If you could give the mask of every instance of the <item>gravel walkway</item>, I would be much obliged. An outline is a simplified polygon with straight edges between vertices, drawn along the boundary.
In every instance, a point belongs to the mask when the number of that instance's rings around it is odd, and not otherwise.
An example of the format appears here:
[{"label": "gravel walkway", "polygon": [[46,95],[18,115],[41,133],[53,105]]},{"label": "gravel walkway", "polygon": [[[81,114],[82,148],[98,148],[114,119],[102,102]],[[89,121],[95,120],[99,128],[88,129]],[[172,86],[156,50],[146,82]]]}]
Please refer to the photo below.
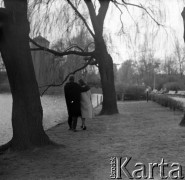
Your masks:
[{"label": "gravel walkway", "polygon": [[[68,127],[67,122],[47,130],[47,133],[52,140],[62,145],[57,148],[48,147],[22,153],[12,153],[10,152],[0,156],[0,179],[6,180],[106,180],[110,179],[110,172],[111,168],[110,163],[110,157],[114,156],[127,157],[132,157],[131,161],[127,167],[130,172],[135,169],[134,165],[138,162],[141,162],[146,165],[148,171],[148,163],[160,163],[162,158],[170,165],[174,162],[179,163],[182,167],[182,173],[185,177],[185,164],[184,160],[185,154],[185,128],[178,125],[184,113],[170,111],[169,108],[165,108],[153,102],[137,101],[139,102],[118,102],[119,110],[120,114],[109,116],[98,116],[91,120],[87,120],[87,131],[80,130],[80,122],[78,125],[78,132],[68,131]],[[157,167],[154,171],[155,180],[160,180],[158,168]],[[122,174],[122,179],[127,179],[123,173]],[[171,170],[171,167],[165,168],[167,171]],[[97,112],[101,109],[98,107]]]}]

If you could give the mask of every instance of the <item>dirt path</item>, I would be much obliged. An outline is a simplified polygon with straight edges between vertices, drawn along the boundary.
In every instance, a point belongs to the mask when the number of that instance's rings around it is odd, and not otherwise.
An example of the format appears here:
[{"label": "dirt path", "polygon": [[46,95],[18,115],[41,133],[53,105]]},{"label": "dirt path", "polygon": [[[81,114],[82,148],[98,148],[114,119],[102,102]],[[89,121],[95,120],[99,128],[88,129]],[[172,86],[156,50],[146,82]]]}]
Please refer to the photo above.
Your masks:
[{"label": "dirt path", "polygon": [[[184,160],[185,154],[185,128],[179,127],[178,125],[183,113],[170,111],[170,110],[152,102],[147,103],[143,101],[141,102],[130,102],[118,103],[120,114],[111,116],[99,116],[92,120],[87,120],[87,125],[88,129],[85,131],[80,130],[75,133],[68,130],[67,123],[59,125],[47,131],[48,134],[52,140],[60,144],[65,145],[58,148],[54,148],[36,149],[32,152],[18,153],[9,153],[0,156],[0,180],[22,179],[29,180],[39,180],[44,179],[51,180],[55,179],[66,180],[106,180],[110,179],[110,157],[112,156],[133,157],[130,166],[138,161],[144,163],[155,162],[160,163],[163,157],[168,163],[175,162],[180,163],[183,167],[183,174],[185,174],[185,164]],[[80,125],[80,120],[78,124],[78,130]],[[126,179],[124,175],[122,179]]]}]

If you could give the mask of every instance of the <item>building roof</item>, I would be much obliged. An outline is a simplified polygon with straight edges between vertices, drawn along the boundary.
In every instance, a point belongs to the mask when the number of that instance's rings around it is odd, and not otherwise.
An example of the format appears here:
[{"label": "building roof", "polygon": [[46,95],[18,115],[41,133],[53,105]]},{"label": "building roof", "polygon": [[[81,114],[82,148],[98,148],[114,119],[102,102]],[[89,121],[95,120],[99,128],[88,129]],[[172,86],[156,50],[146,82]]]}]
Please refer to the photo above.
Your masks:
[{"label": "building roof", "polygon": [[50,44],[50,42],[39,34],[40,35],[32,39],[37,43],[40,44],[40,45],[45,47],[48,48]]},{"label": "building roof", "polygon": [[32,39],[37,42],[38,41],[44,41],[48,43],[51,43],[49,41],[40,35],[34,38]]}]

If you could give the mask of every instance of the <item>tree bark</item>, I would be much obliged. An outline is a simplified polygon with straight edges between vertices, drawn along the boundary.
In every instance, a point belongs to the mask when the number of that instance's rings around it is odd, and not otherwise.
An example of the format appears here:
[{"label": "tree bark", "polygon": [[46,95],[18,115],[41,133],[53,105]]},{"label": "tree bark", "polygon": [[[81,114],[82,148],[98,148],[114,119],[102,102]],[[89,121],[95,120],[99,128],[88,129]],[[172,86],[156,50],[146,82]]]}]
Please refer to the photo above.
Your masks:
[{"label": "tree bark", "polygon": [[[181,14],[183,18],[184,32],[184,37],[183,35],[184,39],[184,43],[185,41],[185,6]],[[184,115],[179,125],[181,126],[185,126],[185,113],[184,111]]]},{"label": "tree bark", "polygon": [[103,95],[103,100],[102,109],[100,114],[114,114],[118,113],[117,104],[116,94],[114,80],[113,61],[111,56],[110,55],[107,51],[107,48],[103,38],[98,37],[96,41],[95,39],[95,45],[96,59],[98,63],[101,80]]},{"label": "tree bark", "polygon": [[178,124],[181,126],[185,126],[185,112],[184,115],[180,123]]},{"label": "tree bark", "polygon": [[106,44],[103,38],[103,28],[104,22],[109,5],[110,1],[110,0],[105,1],[101,1],[99,0],[100,6],[97,16],[92,2],[93,1],[85,0],[84,1],[88,8],[91,20],[93,27],[95,33],[93,37],[95,42],[95,57],[98,63],[101,80],[103,95],[103,100],[102,109],[100,114],[114,114],[118,113],[118,112],[115,87],[114,83],[114,79],[113,62],[112,58],[110,55],[107,50]]},{"label": "tree bark", "polygon": [[3,22],[2,32],[3,34],[3,38],[0,43],[0,49],[2,56],[7,72],[11,90],[13,100],[12,113],[12,117],[13,137],[10,144],[11,148],[16,150],[23,149],[27,149],[34,146],[41,146],[50,144],[51,142],[48,137],[44,131],[42,123],[43,114],[38,87],[34,71],[29,44],[29,23],[27,17],[27,0],[4,0],[5,8],[8,13],[8,17],[5,22]]}]

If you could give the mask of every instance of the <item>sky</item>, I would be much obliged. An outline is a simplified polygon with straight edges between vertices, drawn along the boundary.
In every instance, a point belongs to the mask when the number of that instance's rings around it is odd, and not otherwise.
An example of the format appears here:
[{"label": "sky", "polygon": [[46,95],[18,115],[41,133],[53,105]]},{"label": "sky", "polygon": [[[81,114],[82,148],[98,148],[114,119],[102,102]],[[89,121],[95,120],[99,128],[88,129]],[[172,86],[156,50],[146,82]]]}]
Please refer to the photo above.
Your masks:
[{"label": "sky", "polygon": [[[129,59],[138,60],[143,52],[143,45],[147,46],[146,50],[153,53],[155,58],[163,59],[173,53],[176,39],[183,48],[184,47],[183,34],[183,20],[181,16],[181,13],[185,5],[185,0],[127,0],[127,2],[138,4],[142,3],[145,7],[149,7],[155,10],[157,12],[153,16],[162,26],[157,26],[155,22],[147,15],[143,15],[145,10],[132,6],[128,6],[128,10],[123,7],[121,8],[122,12],[121,20],[120,22],[120,12],[115,6],[111,4],[107,13],[104,25],[104,33],[107,38],[107,46],[110,53],[113,58],[114,63],[119,64]],[[49,33],[45,34],[40,31],[41,35],[49,40],[51,44],[55,42],[62,37],[62,32],[60,28],[56,29],[53,28]],[[52,10],[51,14],[59,10],[60,6],[59,5],[60,0],[57,2],[56,5]],[[122,21],[123,25],[123,31],[120,30],[122,26],[121,22]],[[37,19],[38,15],[34,18]],[[91,25],[89,20],[89,25]]]},{"label": "sky", "polygon": [[[144,37],[148,39],[147,47],[148,45],[148,50],[153,51],[154,57],[162,59],[171,54],[174,50],[175,43],[175,39],[177,39],[182,47],[184,46],[183,35],[183,20],[181,16],[181,13],[185,4],[181,1],[175,0],[163,0],[160,6],[162,17],[154,16],[157,21],[163,25],[159,27],[147,14],[143,20],[141,17],[142,12],[144,11],[136,7],[129,7],[130,15],[125,11],[123,15],[122,14],[122,19],[124,23],[124,33],[120,36],[116,35],[116,33],[120,27],[119,11],[112,7],[112,11],[109,11],[105,23],[105,29],[112,33],[112,39],[114,39],[113,44],[114,50],[111,52],[114,59],[114,62],[119,64],[128,59],[132,59],[136,58],[136,61],[140,55],[142,50],[141,48],[144,43]],[[140,33],[136,33],[136,23],[137,21],[139,28]],[[156,8],[159,8],[157,2],[156,4]],[[133,0],[133,3],[136,3],[137,0]]]},{"label": "sky", "polygon": [[[110,53],[113,58],[114,63],[120,64],[126,60],[132,59],[137,61],[143,52],[143,48],[144,46],[147,52],[153,53],[154,57],[157,58],[163,59],[173,53],[176,39],[182,47],[184,46],[183,37],[183,21],[181,15],[181,13],[185,4],[183,0],[129,0],[129,2],[137,4],[142,3],[146,7],[152,8],[156,12],[153,16],[162,26],[158,26],[142,9],[132,6],[128,6],[128,11],[123,7],[121,8],[122,12],[121,21],[120,20],[120,12],[115,6],[111,4],[107,13],[104,25],[104,34],[107,38],[107,46]],[[50,33],[46,34],[41,33],[41,35],[48,39],[51,43],[51,44],[61,38],[63,33],[59,27],[58,31],[57,29],[52,30]],[[58,2],[54,9],[53,7],[53,12],[55,12],[57,8],[60,9],[59,3]],[[123,22],[123,31],[120,31],[121,27]],[[90,20],[88,22],[91,27]]]}]

